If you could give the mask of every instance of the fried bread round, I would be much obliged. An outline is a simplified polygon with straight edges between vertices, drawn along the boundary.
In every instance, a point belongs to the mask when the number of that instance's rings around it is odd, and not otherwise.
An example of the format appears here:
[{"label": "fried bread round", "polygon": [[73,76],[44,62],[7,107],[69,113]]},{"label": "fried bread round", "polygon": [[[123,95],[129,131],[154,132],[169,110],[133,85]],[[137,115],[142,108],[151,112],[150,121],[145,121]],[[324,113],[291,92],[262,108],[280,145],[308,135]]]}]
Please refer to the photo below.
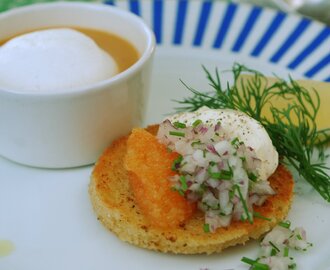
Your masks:
[{"label": "fried bread round", "polygon": [[[134,199],[134,195],[130,187],[129,180],[129,172],[125,169],[124,160],[127,147],[126,144],[128,137],[122,137],[113,143],[102,155],[96,164],[92,174],[89,189],[90,198],[97,217],[104,225],[108,229],[113,232],[122,240],[143,248],[165,252],[185,254],[193,254],[204,253],[209,254],[219,252],[228,247],[244,243],[250,239],[257,239],[274,227],[277,223],[285,218],[290,208],[293,196],[293,188],[294,182],[291,175],[284,166],[280,165],[275,172],[269,179],[272,187],[276,191],[276,195],[270,196],[262,206],[254,207],[254,211],[259,213],[261,216],[269,218],[271,221],[255,217],[253,223],[238,221],[232,222],[230,226],[225,228],[218,228],[215,233],[205,233],[203,229],[204,219],[203,213],[198,211],[187,221],[174,228],[161,228],[152,226],[142,214]],[[147,128],[150,133],[156,134],[159,126],[155,125]]]}]

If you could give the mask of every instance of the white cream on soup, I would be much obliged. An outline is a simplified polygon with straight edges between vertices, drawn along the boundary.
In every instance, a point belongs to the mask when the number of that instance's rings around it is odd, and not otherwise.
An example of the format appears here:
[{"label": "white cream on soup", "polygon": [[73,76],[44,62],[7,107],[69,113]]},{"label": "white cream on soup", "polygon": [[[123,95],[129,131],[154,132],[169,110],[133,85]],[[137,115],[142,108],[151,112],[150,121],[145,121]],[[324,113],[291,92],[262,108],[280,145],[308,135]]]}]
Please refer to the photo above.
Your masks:
[{"label": "white cream on soup", "polygon": [[113,58],[99,47],[92,39],[78,31],[67,28],[57,28],[37,31],[18,36],[10,40],[0,47],[0,88],[16,91],[25,92],[53,92],[74,89],[95,83],[109,78],[113,76],[117,73],[117,65]]}]

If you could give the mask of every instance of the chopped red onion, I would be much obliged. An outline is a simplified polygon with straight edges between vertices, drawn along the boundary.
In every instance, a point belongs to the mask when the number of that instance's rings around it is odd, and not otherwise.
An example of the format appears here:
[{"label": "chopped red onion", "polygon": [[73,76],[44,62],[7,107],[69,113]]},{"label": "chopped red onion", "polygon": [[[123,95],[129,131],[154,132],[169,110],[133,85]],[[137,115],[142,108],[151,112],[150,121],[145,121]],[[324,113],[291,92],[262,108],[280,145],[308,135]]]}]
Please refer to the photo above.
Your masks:
[{"label": "chopped red onion", "polygon": [[[169,120],[165,120],[161,125],[160,132],[158,135],[160,142],[164,144],[172,150],[178,152],[182,157],[182,161],[173,165],[178,174],[186,177],[188,189],[183,192],[186,199],[192,202],[198,202],[198,208],[205,213],[205,223],[209,225],[210,231],[214,231],[218,228],[228,226],[232,220],[238,220],[252,216],[253,205],[261,205],[266,199],[268,195],[275,194],[267,181],[259,179],[258,169],[261,164],[261,160],[257,158],[256,154],[253,148],[246,145],[237,138],[233,139],[227,138],[221,129],[220,122],[213,127],[204,123],[202,123],[195,127],[175,128]],[[180,190],[181,184],[179,176],[175,176],[171,180],[176,189]],[[172,136],[168,135],[170,131],[177,131],[185,133],[185,137]],[[249,175],[253,176],[253,182],[249,179]],[[239,188],[240,195],[235,188]]]}]

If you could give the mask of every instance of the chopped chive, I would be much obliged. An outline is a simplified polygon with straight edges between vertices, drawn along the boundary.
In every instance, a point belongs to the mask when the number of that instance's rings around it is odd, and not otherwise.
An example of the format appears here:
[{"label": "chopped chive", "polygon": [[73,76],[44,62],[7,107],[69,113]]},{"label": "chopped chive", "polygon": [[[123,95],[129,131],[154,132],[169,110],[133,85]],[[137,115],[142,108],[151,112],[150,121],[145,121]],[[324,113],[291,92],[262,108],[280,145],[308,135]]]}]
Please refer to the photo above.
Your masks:
[{"label": "chopped chive", "polygon": [[205,223],[203,226],[203,228],[204,232],[209,233],[210,231],[210,229],[209,224]]},{"label": "chopped chive", "polygon": [[271,254],[269,255],[274,256],[278,253],[276,250],[277,249],[272,248],[271,253]]},{"label": "chopped chive", "polygon": [[230,190],[229,192],[229,196],[230,200],[233,199],[235,192],[234,190]]},{"label": "chopped chive", "polygon": [[186,191],[187,191],[188,187],[186,180],[186,178],[185,177],[181,175],[179,178],[179,181],[181,185],[180,187],[174,186],[171,187],[171,190],[176,191],[182,196],[184,196]]},{"label": "chopped chive", "polygon": [[185,195],[183,191],[184,190],[179,189],[177,190],[180,195],[183,196]]},{"label": "chopped chive", "polygon": [[254,217],[265,220],[270,221],[271,221],[271,218],[268,218],[262,215],[258,212],[254,212],[253,215]]},{"label": "chopped chive", "polygon": [[280,252],[280,249],[271,241],[269,241],[269,244],[278,252]]},{"label": "chopped chive", "polygon": [[181,184],[181,189],[183,192],[187,191],[188,187],[185,176],[181,175],[179,179],[179,180]]},{"label": "chopped chive", "polygon": [[200,140],[198,140],[191,143],[192,148],[193,147],[196,145],[201,145],[202,144]]},{"label": "chopped chive", "polygon": [[219,172],[213,172],[211,171],[211,167],[208,168],[208,173],[210,177],[215,179],[222,180],[231,180],[233,176],[233,172],[230,168],[230,170],[222,170]]},{"label": "chopped chive", "polygon": [[291,225],[291,222],[289,221],[282,221],[277,224],[282,227],[287,228],[289,229]]},{"label": "chopped chive", "polygon": [[241,260],[241,261],[250,265],[253,265],[256,261],[246,257],[243,257]]},{"label": "chopped chive", "polygon": [[229,166],[229,163],[227,163],[229,168],[229,170],[231,177],[231,179],[234,175],[233,171],[231,166]]},{"label": "chopped chive", "polygon": [[173,187],[172,185],[171,190],[177,192],[182,196],[184,196],[185,195],[183,191],[181,189],[174,186]]},{"label": "chopped chive", "polygon": [[257,178],[257,176],[253,173],[248,173],[248,177],[251,181],[256,182]]},{"label": "chopped chive", "polygon": [[193,127],[194,128],[198,126],[198,125],[202,123],[202,120],[198,119],[194,121],[192,125]]},{"label": "chopped chive", "polygon": [[236,137],[231,141],[231,145],[233,145],[235,149],[239,148],[240,145],[244,143],[240,141],[239,141],[238,137]]},{"label": "chopped chive", "polygon": [[261,263],[257,262],[253,265],[253,266],[252,270],[270,270],[269,266],[266,264]]},{"label": "chopped chive", "polygon": [[173,162],[171,167],[172,171],[176,171],[178,170],[183,159],[183,156],[179,155]]},{"label": "chopped chive", "polygon": [[245,199],[244,199],[239,186],[236,184],[232,187],[235,188],[236,188],[238,192],[241,203],[242,201],[243,208],[245,212],[245,213],[247,216],[247,218],[250,224],[254,223],[253,222],[253,219],[247,207],[247,205]]},{"label": "chopped chive", "polygon": [[242,215],[241,213],[240,220],[243,221],[247,220],[247,217],[245,213],[243,213]]},{"label": "chopped chive", "polygon": [[227,171],[226,170],[222,170],[221,173],[221,178],[225,180],[231,180],[233,176],[233,174],[231,170]]},{"label": "chopped chive", "polygon": [[[231,167],[229,165],[229,170],[222,170],[219,172],[213,172],[211,171],[211,167],[208,168],[208,173],[210,177],[215,179],[222,180],[231,180],[233,177],[233,171]],[[216,165],[216,163],[212,161],[209,164],[212,166]]]},{"label": "chopped chive", "polygon": [[239,141],[238,137],[236,137],[231,141],[231,145],[236,145]]},{"label": "chopped chive", "polygon": [[284,257],[288,257],[289,255],[289,249],[286,245],[286,247],[284,247],[284,249],[283,253]]},{"label": "chopped chive", "polygon": [[300,234],[297,234],[296,237],[298,240],[302,240],[302,238]]},{"label": "chopped chive", "polygon": [[196,191],[197,195],[201,197],[202,197],[204,193],[207,189],[207,185],[206,187],[205,183],[204,183],[200,184],[200,185]]},{"label": "chopped chive", "polygon": [[178,122],[174,122],[173,125],[175,128],[186,128],[186,124],[182,123],[177,121]]},{"label": "chopped chive", "polygon": [[185,133],[184,132],[172,131],[171,131],[170,130],[169,135],[180,137],[185,137]]},{"label": "chopped chive", "polygon": [[294,263],[290,265],[287,267],[290,269],[296,269],[296,264]]},{"label": "chopped chive", "polygon": [[243,257],[241,260],[241,261],[250,265],[251,265],[251,269],[254,270],[270,270],[269,266],[266,264],[260,263],[255,260],[249,259],[251,258]]},{"label": "chopped chive", "polygon": [[210,161],[209,164],[211,166],[213,166],[217,164],[213,161]]}]

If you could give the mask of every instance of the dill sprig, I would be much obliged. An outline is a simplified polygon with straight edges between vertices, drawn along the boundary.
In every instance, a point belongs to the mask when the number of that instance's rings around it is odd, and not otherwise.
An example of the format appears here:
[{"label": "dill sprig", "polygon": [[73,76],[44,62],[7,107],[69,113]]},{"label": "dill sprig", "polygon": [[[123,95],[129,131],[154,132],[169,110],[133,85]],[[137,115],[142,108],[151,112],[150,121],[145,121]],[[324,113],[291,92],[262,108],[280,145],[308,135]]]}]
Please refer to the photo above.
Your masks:
[{"label": "dill sprig", "polygon": [[[330,202],[330,177],[326,171],[329,170],[322,158],[316,163],[312,160],[316,147],[319,151],[319,157],[323,157],[326,144],[330,141],[330,128],[318,131],[315,120],[320,107],[320,98],[317,91],[313,89],[308,90],[301,86],[290,77],[287,81],[277,77],[276,82],[269,82],[263,74],[239,64],[234,64],[232,69],[233,79],[233,84],[227,82],[224,87],[217,68],[213,76],[205,67],[203,67],[210,85],[214,90],[211,92],[201,92],[184,84],[192,93],[192,97],[185,98],[181,101],[177,101],[181,106],[175,110],[180,111],[194,111],[203,106],[216,109],[228,108],[242,111],[257,120],[264,126],[268,133],[281,158],[281,162],[290,165],[297,170],[300,175],[313,186],[326,201]],[[289,101],[284,108],[278,108],[272,105],[273,98]],[[265,117],[267,109],[271,117]],[[243,79],[242,75],[250,75]]]}]

